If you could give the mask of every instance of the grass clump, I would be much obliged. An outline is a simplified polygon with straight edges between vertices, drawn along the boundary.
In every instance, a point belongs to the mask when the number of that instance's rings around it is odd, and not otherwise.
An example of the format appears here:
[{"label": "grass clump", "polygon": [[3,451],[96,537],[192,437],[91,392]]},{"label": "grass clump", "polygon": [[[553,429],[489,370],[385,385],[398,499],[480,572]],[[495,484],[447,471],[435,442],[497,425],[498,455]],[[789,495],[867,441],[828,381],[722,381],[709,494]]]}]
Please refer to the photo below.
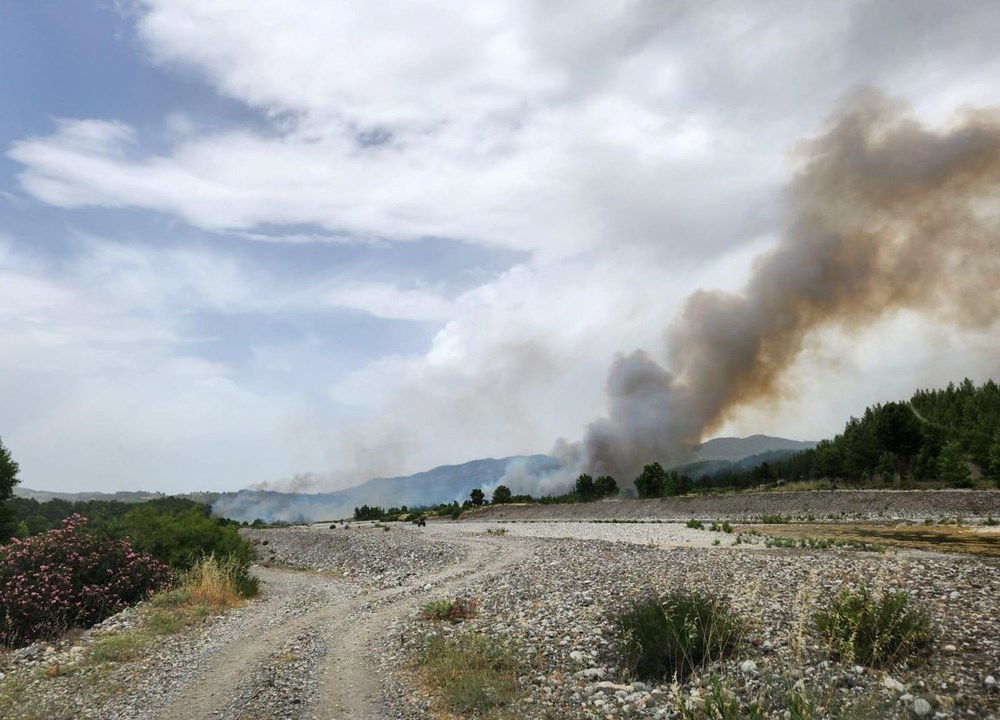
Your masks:
[{"label": "grass clump", "polygon": [[764,720],[765,715],[759,704],[754,702],[744,705],[737,696],[726,688],[719,677],[713,675],[705,697],[704,708],[705,717],[722,720]]},{"label": "grass clump", "polygon": [[929,619],[922,611],[909,607],[909,596],[903,591],[875,593],[863,585],[855,589],[840,592],[827,609],[818,611],[814,616],[815,627],[829,643],[833,654],[844,661],[874,667],[883,667],[909,659],[929,646],[932,635]]},{"label": "grass clump", "polygon": [[199,559],[183,577],[182,588],[188,595],[190,604],[203,605],[223,608],[236,606],[242,599],[255,596],[259,591],[259,580],[251,573],[247,562],[236,556],[217,557],[212,553]]},{"label": "grass clump", "polygon": [[154,638],[177,633],[214,613],[240,604],[243,598],[251,596],[258,591],[258,580],[250,574],[247,564],[235,556],[219,558],[209,553],[195,562],[191,569],[182,575],[179,586],[154,594],[141,614],[138,626],[120,633],[109,634],[96,642],[89,652],[88,660],[91,664],[116,663],[131,661],[143,655]]},{"label": "grass clump", "polygon": [[127,633],[114,634],[103,637],[92,645],[89,651],[89,661],[97,663],[107,662],[120,663],[135,659],[144,652],[149,641],[149,637],[143,633],[135,632],[125,632]]},{"label": "grass clump", "polygon": [[686,527],[693,529],[697,529],[699,530],[704,529],[704,525],[702,521],[695,519],[691,519],[686,522]]},{"label": "grass clump", "polygon": [[697,592],[674,591],[664,596],[647,595],[621,611],[614,620],[620,644],[619,655],[620,663],[627,672],[644,679],[683,678],[692,671],[712,661],[723,658],[739,646],[744,630],[742,620],[731,611],[727,602],[722,598]]},{"label": "grass clump", "polygon": [[457,597],[453,599],[442,599],[429,602],[421,606],[420,618],[426,620],[458,622],[475,617],[478,610],[478,600],[474,598],[467,598]]},{"label": "grass clump", "polygon": [[518,679],[524,664],[509,644],[479,634],[469,633],[455,638],[446,638],[435,635],[430,638],[419,658],[420,667],[426,682],[450,709],[463,715],[493,711],[513,702],[521,694]]}]

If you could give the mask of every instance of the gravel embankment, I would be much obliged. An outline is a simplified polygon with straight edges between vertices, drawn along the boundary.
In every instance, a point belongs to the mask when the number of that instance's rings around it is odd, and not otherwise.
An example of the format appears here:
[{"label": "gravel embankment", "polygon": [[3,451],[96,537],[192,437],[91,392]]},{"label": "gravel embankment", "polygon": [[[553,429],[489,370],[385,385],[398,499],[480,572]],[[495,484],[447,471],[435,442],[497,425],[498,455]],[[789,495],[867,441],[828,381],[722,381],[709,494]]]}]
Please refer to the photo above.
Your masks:
[{"label": "gravel embankment", "polygon": [[345,525],[299,526],[274,530],[245,529],[240,532],[254,547],[260,562],[265,565],[331,572],[360,585],[380,588],[397,587],[462,560],[466,552],[465,545],[442,538],[423,538],[424,542],[415,543],[413,533],[392,532],[401,528],[410,532],[411,526],[349,523]]},{"label": "gravel embankment", "polygon": [[812,515],[816,521],[852,519],[891,520],[923,520],[927,518],[960,517],[975,519],[1000,516],[1000,490],[931,490],[909,491],[875,490],[845,490],[830,491],[739,493],[702,496],[688,496],[641,500],[607,500],[599,502],[558,505],[510,505],[492,506],[463,515],[464,521],[511,520],[611,520],[642,519],[683,520],[691,518],[738,521],[768,515],[781,515],[805,518]]}]

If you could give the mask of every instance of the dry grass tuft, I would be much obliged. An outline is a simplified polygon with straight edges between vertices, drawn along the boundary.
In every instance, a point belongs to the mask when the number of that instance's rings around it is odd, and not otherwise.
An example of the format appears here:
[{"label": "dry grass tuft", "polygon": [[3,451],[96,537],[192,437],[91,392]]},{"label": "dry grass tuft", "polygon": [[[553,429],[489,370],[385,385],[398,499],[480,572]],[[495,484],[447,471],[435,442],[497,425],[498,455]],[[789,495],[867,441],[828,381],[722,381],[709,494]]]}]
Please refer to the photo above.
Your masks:
[{"label": "dry grass tuft", "polygon": [[218,558],[212,553],[201,558],[185,575],[182,585],[189,595],[191,604],[205,605],[217,608],[229,608],[239,605],[244,597],[255,595],[258,590],[256,580],[248,571],[245,564],[232,557]]}]

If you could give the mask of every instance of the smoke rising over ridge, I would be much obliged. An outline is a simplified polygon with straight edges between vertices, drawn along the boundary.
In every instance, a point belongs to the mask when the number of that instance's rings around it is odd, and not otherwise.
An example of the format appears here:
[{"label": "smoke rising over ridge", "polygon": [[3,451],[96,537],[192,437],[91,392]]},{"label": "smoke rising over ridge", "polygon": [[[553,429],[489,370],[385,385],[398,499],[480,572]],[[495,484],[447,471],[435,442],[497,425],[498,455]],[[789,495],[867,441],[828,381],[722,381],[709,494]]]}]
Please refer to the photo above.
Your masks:
[{"label": "smoke rising over ridge", "polygon": [[860,330],[898,310],[912,310],[961,327],[990,327],[1000,309],[1000,204],[1000,118],[995,111],[966,111],[954,125],[942,130],[931,129],[908,117],[903,106],[868,89],[851,96],[825,132],[797,149],[804,163],[789,187],[790,222],[777,247],[757,258],[751,278],[741,293],[697,290],[667,331],[667,367],[662,367],[641,350],[615,360],[608,375],[608,416],[590,424],[581,444],[556,449],[564,457],[592,472],[632,478],[646,461],[682,461],[687,447],[721,424],[735,407],[778,396],[783,376],[804,349],[811,332],[827,325]]}]

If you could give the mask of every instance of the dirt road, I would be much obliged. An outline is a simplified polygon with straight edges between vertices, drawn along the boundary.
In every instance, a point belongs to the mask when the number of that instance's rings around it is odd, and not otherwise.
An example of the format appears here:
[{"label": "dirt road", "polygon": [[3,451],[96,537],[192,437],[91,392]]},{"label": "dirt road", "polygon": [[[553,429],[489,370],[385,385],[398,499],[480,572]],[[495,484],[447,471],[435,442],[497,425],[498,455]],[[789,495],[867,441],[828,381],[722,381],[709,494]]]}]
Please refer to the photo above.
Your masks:
[{"label": "dirt road", "polygon": [[[481,538],[458,540],[467,551],[459,561],[403,587],[370,591],[330,574],[261,567],[256,569],[264,584],[265,597],[243,612],[240,632],[227,644],[214,648],[210,657],[204,659],[196,675],[172,693],[173,699],[160,711],[147,714],[159,720],[191,720],[195,718],[319,718],[324,720],[398,718],[398,709],[385,707],[385,696],[369,650],[393,641],[385,635],[392,621],[412,613],[427,601],[460,593],[465,586],[521,561],[530,546],[512,550],[508,544],[501,554],[498,543]],[[274,622],[277,616],[288,616],[281,622]]]}]

